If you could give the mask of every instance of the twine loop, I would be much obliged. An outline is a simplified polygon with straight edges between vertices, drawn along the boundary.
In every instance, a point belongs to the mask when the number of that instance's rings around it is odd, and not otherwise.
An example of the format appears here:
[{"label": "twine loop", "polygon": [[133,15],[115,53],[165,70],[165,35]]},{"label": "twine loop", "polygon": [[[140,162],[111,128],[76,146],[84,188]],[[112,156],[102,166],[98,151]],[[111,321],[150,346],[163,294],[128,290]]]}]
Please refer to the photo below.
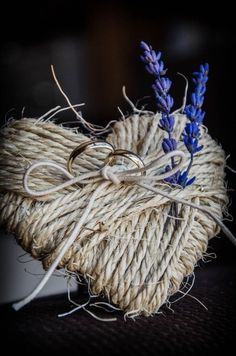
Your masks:
[{"label": "twine loop", "polygon": [[121,183],[120,179],[118,177],[115,173],[113,168],[107,165],[106,165],[100,169],[100,171],[101,177],[102,177],[106,180],[110,180],[113,184],[117,185]]},{"label": "twine loop", "polygon": [[[17,311],[32,300],[39,293],[56,268],[65,268],[69,271],[81,274],[90,281],[91,292],[95,294],[104,293],[110,301],[126,312],[149,315],[158,311],[161,305],[173,294],[180,289],[183,278],[190,275],[199,259],[207,249],[208,240],[216,235],[220,227],[227,237],[235,244],[235,238],[222,221],[222,215],[227,203],[227,196],[224,181],[225,156],[221,147],[206,133],[202,132],[202,142],[204,146],[204,152],[197,155],[191,173],[197,176],[197,183],[184,189],[166,184],[163,180],[186,165],[184,148],[180,141],[179,150],[163,155],[161,145],[163,133],[157,129],[160,119],[159,115],[140,115],[136,114],[114,124],[112,133],[105,139],[114,146],[129,150],[140,156],[145,161],[145,166],[131,169],[127,161],[125,165],[104,166],[104,154],[97,152],[96,157],[89,154],[78,158],[74,165],[74,171],[79,172],[76,178],[64,167],[72,149],[88,138],[79,132],[74,132],[49,122],[42,122],[32,119],[22,119],[13,123],[1,131],[0,149],[2,153],[0,169],[0,186],[1,190],[0,211],[0,222],[6,225],[8,230],[14,233],[23,248],[42,261],[47,272],[40,283],[29,296],[13,306]],[[176,114],[177,128],[176,137],[178,141],[186,121],[185,116]],[[172,156],[177,164],[173,171],[165,172],[164,168]],[[172,204],[177,206],[177,215],[173,216]],[[105,223],[108,229],[100,229],[101,222]]]}]

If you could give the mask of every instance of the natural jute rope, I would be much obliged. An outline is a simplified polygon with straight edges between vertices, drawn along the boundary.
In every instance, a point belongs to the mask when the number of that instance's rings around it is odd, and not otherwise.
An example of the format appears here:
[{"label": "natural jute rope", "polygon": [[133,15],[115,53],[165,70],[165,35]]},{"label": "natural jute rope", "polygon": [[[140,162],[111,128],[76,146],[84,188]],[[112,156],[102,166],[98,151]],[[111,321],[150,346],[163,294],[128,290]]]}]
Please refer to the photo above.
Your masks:
[{"label": "natural jute rope", "polygon": [[[0,187],[1,191],[0,210],[0,223],[4,224],[10,232],[14,233],[20,245],[34,257],[42,261],[44,268],[48,269],[56,259],[63,246],[82,217],[81,225],[74,241],[60,261],[59,267],[66,267],[68,271],[76,272],[83,275],[90,280],[91,293],[103,294],[112,302],[125,311],[148,315],[156,312],[169,296],[178,291],[184,278],[191,274],[197,262],[207,249],[208,241],[219,232],[219,226],[204,210],[208,210],[220,220],[228,202],[224,182],[225,156],[223,150],[203,129],[201,139],[204,149],[197,154],[191,172],[197,176],[196,183],[184,189],[170,187],[162,181],[145,183],[126,182],[124,178],[117,182],[103,175],[99,180],[88,181],[82,188],[76,184],[71,184],[50,194],[39,196],[30,196],[24,188],[23,179],[27,168],[36,161],[49,161],[65,168],[68,157],[73,149],[88,138],[72,129],[67,129],[50,122],[38,121],[34,119],[22,119],[11,123],[1,131],[0,144],[1,155],[0,164]],[[159,115],[142,115],[134,114],[124,120],[115,123],[106,140],[118,148],[128,149],[139,155],[147,165],[163,153],[161,146],[163,131],[158,129]],[[53,167],[42,167],[31,172],[28,186],[35,192],[58,186],[67,180],[64,174]],[[75,160],[74,169],[80,175],[93,171],[98,171],[103,164],[105,152],[87,150]],[[202,207],[203,211],[186,204],[178,203],[178,219],[170,217],[172,200],[168,196]],[[177,113],[175,135],[178,142],[186,123],[186,116]],[[153,166],[147,173],[147,177],[159,175],[162,168]],[[134,168],[129,161],[123,161],[122,170]],[[187,154],[184,146],[181,142],[178,148]],[[92,207],[87,207],[93,194]],[[165,195],[157,194],[159,190]],[[85,208],[89,214],[84,214]]]}]

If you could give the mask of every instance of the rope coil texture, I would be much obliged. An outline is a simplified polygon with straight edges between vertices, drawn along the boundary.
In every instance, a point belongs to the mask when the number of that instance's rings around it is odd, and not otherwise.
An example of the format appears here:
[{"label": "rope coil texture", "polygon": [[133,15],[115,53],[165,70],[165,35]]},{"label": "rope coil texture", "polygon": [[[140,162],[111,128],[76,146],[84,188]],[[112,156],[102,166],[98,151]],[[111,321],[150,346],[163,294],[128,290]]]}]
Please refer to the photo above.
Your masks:
[{"label": "rope coil texture", "polygon": [[[195,266],[207,248],[208,240],[216,235],[220,229],[216,222],[203,211],[184,204],[178,204],[178,219],[170,217],[172,201],[166,197],[138,185],[125,182],[115,184],[109,181],[92,181],[81,188],[75,185],[68,186],[52,194],[34,197],[27,194],[22,183],[26,169],[36,161],[49,160],[65,168],[69,156],[72,150],[88,138],[75,130],[59,126],[51,122],[38,121],[34,119],[21,119],[10,124],[1,131],[0,144],[1,155],[0,164],[0,223],[5,225],[10,232],[14,233],[19,244],[35,258],[41,260],[45,269],[49,269],[57,257],[63,245],[73,231],[88,204],[89,197],[100,187],[94,199],[93,204],[74,242],[65,253],[58,266],[85,276],[89,280],[92,293],[105,295],[108,299],[126,312],[150,315],[158,311],[171,295],[179,290],[184,278],[192,273]],[[220,220],[228,202],[224,180],[225,155],[221,147],[203,130],[201,139],[204,149],[197,154],[191,172],[198,177],[195,184],[184,189],[170,187],[162,182],[149,183],[152,189],[156,188],[173,197],[208,209]],[[140,156],[147,164],[163,153],[161,145],[163,138],[163,131],[157,129],[160,115],[142,115],[134,114],[124,120],[116,122],[106,140],[116,147],[132,151]],[[50,167],[32,171],[30,182],[30,190],[45,190],[61,184],[65,179],[64,175]],[[107,152],[87,150],[74,161],[74,170],[78,175],[101,169]],[[176,137],[178,141],[187,119],[184,115],[176,114]],[[154,176],[162,173],[154,167],[147,173]],[[134,167],[128,162],[124,161],[122,170]],[[185,151],[184,145],[180,142],[179,149]]]}]

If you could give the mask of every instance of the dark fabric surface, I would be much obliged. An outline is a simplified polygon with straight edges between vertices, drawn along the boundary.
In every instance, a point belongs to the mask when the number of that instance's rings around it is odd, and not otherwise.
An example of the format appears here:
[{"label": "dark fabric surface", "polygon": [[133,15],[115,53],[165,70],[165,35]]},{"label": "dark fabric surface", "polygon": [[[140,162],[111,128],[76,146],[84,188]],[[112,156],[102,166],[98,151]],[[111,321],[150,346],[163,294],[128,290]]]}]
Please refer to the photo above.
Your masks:
[{"label": "dark fabric surface", "polygon": [[202,266],[196,270],[196,280],[190,294],[200,300],[209,310],[205,310],[195,299],[188,296],[173,304],[174,312],[163,306],[162,314],[150,318],[140,317],[135,321],[127,319],[126,323],[119,312],[109,313],[97,309],[93,311],[100,317],[116,316],[118,321],[105,323],[94,319],[83,310],[63,318],[57,318],[58,314],[70,310],[70,305],[65,296],[36,300],[19,312],[15,312],[8,306],[1,307],[1,325],[2,347],[6,345],[8,352],[15,348],[25,354],[39,353],[44,354],[55,352],[62,354],[72,352],[77,355],[107,354],[152,355],[156,354],[177,355],[189,355],[202,354],[209,352],[223,351],[234,342],[236,335],[235,331],[236,313],[236,269],[232,266],[222,267],[213,263]]}]

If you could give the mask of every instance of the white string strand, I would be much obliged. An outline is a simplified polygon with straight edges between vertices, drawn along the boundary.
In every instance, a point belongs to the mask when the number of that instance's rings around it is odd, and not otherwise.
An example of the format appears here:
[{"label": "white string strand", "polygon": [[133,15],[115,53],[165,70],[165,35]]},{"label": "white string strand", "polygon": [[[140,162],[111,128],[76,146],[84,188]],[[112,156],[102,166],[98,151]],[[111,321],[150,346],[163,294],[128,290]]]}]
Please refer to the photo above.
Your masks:
[{"label": "white string strand", "polygon": [[[171,201],[183,204],[199,210],[205,213],[209,216],[220,226],[222,230],[232,243],[236,246],[236,238],[226,226],[222,222],[218,217],[207,208],[179,198],[170,193],[165,192],[150,185],[145,184],[145,182],[156,181],[162,180],[168,176],[172,175],[182,167],[184,163],[185,155],[182,151],[175,150],[165,155],[162,155],[143,167],[124,171],[115,172],[114,167],[106,166],[99,170],[83,174],[77,177],[73,177],[68,171],[56,163],[47,161],[40,161],[36,162],[29,167],[25,173],[23,181],[24,189],[30,196],[35,197],[42,196],[56,192],[66,187],[80,183],[86,184],[92,181],[102,181],[100,185],[94,191],[91,195],[88,203],[80,219],[76,225],[70,236],[60,248],[58,255],[38,285],[33,291],[33,292],[21,301],[13,304],[14,310],[19,310],[35,298],[42,289],[56,269],[65,254],[74,242],[77,237],[93,206],[95,200],[103,189],[112,183],[114,184],[118,184],[125,181],[134,183],[143,188],[167,198]],[[33,170],[42,166],[53,167],[64,174],[68,179],[68,181],[52,188],[40,191],[34,191],[29,186],[29,178]],[[133,173],[141,173],[155,167],[156,169],[162,167],[173,156],[178,156],[180,159],[179,163],[171,171],[153,176],[138,175],[132,176]]]}]

